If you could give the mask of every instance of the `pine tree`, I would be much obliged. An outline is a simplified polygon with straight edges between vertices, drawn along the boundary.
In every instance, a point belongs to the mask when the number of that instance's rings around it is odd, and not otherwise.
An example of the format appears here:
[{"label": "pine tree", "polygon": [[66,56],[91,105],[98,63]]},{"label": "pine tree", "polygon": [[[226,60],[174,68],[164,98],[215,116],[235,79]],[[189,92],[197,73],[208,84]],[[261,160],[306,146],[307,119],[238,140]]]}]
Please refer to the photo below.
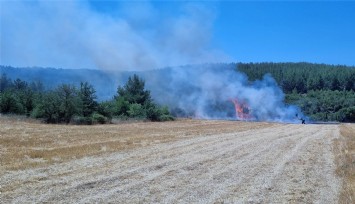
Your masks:
[{"label": "pine tree", "polygon": [[137,103],[136,104],[144,105],[148,103],[151,103],[152,99],[151,101],[150,91],[144,89],[145,84],[144,80],[139,78],[138,75],[134,74],[133,77],[129,77],[127,82],[123,87],[119,86],[117,90],[117,94],[116,99],[122,97],[131,104]]},{"label": "pine tree", "polygon": [[86,82],[85,83],[81,82],[80,86],[79,95],[82,105],[82,114],[84,117],[88,117],[92,115],[97,109],[98,108],[98,104],[96,101],[97,96],[95,94],[96,92],[92,85]]},{"label": "pine tree", "polygon": [[57,93],[59,97],[61,102],[60,107],[60,119],[67,123],[68,124],[74,115],[78,113],[80,108],[79,103],[80,105],[80,99],[77,94],[77,92],[74,86],[66,84],[63,84],[57,88],[56,93]]}]

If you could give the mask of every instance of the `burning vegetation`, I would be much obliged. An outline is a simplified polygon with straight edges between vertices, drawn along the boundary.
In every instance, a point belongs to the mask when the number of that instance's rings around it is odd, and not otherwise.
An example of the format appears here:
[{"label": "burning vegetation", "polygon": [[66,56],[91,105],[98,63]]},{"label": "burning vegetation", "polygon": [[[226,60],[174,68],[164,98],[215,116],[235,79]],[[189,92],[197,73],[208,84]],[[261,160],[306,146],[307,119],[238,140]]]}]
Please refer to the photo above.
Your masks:
[{"label": "burning vegetation", "polygon": [[249,106],[246,102],[240,102],[236,97],[235,99],[231,99],[231,102],[234,104],[235,108],[236,118],[240,120],[249,120],[253,119],[251,112],[251,110]]}]

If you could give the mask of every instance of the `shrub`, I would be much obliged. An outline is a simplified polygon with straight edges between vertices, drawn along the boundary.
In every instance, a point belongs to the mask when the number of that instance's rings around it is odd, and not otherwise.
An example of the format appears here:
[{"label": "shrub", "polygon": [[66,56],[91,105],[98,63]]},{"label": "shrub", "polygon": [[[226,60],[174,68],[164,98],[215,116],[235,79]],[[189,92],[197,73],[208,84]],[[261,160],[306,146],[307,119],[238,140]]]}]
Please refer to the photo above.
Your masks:
[{"label": "shrub", "polygon": [[170,113],[167,107],[166,106],[162,107],[157,107],[156,105],[152,104],[151,103],[147,110],[147,119],[151,120],[152,121],[170,121],[174,120],[174,118]]},{"label": "shrub", "polygon": [[167,106],[162,106],[164,107],[159,108],[159,121],[173,121],[174,119],[174,118],[170,113]]},{"label": "shrub", "polygon": [[151,120],[152,121],[160,121],[159,116],[160,118],[160,114],[161,115],[159,110],[154,104],[150,104],[150,105],[151,106],[147,107],[146,114],[147,119]]},{"label": "shrub", "polygon": [[140,104],[134,103],[129,106],[129,108],[128,113],[130,117],[135,118],[146,118],[146,111],[142,105]]},{"label": "shrub", "polygon": [[113,114],[117,116],[121,115],[125,115],[128,116],[129,114],[128,112],[130,107],[130,103],[123,97],[118,97],[115,102],[113,113]]},{"label": "shrub", "polygon": [[36,106],[32,111],[30,115],[32,118],[37,118],[35,119],[42,118],[44,117],[44,110],[42,109],[38,106]]},{"label": "shrub", "polygon": [[170,115],[164,115],[166,114],[162,115],[159,117],[159,121],[172,121],[176,119],[174,117]]},{"label": "shrub", "polygon": [[113,115],[115,111],[115,101],[103,101],[105,102],[101,102],[98,106],[98,108],[97,113],[98,113],[106,117],[109,122],[111,120]]},{"label": "shrub", "polygon": [[98,113],[94,113],[91,118],[92,118],[93,123],[95,123],[104,124],[108,122],[108,119],[104,116]]}]

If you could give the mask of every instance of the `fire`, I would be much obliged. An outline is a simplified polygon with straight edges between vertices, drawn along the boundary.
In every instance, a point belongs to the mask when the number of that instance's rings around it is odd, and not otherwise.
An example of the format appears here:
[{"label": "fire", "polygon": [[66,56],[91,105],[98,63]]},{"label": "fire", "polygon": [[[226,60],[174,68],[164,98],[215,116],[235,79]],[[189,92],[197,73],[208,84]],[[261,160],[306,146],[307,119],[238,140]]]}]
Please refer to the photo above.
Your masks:
[{"label": "fire", "polygon": [[251,110],[247,103],[238,101],[238,99],[231,99],[231,102],[234,104],[236,113],[236,117],[239,119],[244,120],[248,120],[252,118],[251,113],[250,115],[250,110]]}]

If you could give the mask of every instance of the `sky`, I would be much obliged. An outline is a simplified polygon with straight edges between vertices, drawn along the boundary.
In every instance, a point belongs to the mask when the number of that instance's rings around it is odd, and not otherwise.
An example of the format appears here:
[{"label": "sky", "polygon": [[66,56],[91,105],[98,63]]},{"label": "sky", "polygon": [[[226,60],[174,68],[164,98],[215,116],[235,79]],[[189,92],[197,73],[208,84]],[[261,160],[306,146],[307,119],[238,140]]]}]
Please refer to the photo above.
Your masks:
[{"label": "sky", "polygon": [[18,67],[30,67],[35,66],[65,68],[111,69],[120,70],[142,70],[190,64],[228,62],[306,62],[347,65],[355,66],[355,1],[205,1],[139,1],[45,0],[32,0],[18,1],[0,0],[0,65],[8,65]]}]

